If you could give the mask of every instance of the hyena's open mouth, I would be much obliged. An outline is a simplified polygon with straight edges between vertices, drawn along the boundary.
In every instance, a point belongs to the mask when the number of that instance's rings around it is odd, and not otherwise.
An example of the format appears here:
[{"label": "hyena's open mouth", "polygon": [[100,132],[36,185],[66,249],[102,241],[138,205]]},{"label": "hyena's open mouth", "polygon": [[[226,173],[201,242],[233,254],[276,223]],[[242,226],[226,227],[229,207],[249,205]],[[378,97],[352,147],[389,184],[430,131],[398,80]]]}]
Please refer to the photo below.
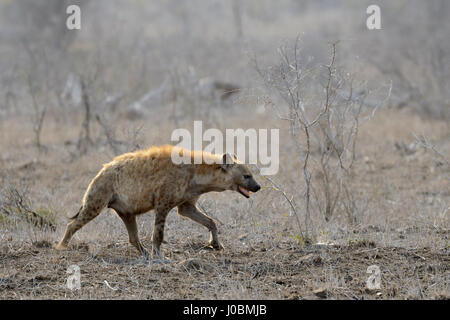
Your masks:
[{"label": "hyena's open mouth", "polygon": [[238,192],[240,193],[247,198],[249,198],[251,193],[249,190],[241,186],[238,186]]}]

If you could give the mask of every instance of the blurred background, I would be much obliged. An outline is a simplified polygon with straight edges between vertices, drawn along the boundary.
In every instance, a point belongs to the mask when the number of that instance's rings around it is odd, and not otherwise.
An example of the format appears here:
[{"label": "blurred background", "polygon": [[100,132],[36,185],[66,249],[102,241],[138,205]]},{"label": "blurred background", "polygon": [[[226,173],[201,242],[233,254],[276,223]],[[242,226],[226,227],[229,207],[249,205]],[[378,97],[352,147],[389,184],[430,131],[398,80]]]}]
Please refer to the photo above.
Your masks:
[{"label": "blurred background", "polygon": [[[280,0],[275,6],[272,1],[207,1],[195,0],[187,2],[171,1],[88,1],[32,0],[11,1],[3,0],[0,5],[1,22],[1,115],[30,111],[32,103],[28,88],[30,84],[38,102],[52,108],[76,108],[80,100],[79,82],[83,79],[88,82],[93,108],[106,108],[122,111],[150,112],[163,105],[168,106],[175,99],[191,100],[210,94],[215,81],[220,84],[229,84],[246,90],[259,88],[258,78],[250,61],[255,56],[271,65],[277,60],[277,47],[300,36],[302,43],[302,57],[324,63],[328,57],[330,42],[340,41],[339,56],[342,63],[358,63],[368,80],[385,82],[393,80],[392,104],[396,107],[418,108],[427,115],[439,117],[448,116],[449,102],[449,45],[446,37],[449,33],[450,23],[448,16],[450,3],[444,0],[421,1],[407,0],[377,2],[381,9],[382,29],[371,31],[366,28],[366,10],[371,1],[334,1]],[[81,30],[68,30],[65,26],[68,15],[65,10],[69,4],[78,4],[81,9]],[[248,102],[240,104],[243,109],[254,108]],[[190,88],[196,92],[185,92],[190,97],[178,97]],[[166,112],[165,117],[170,117],[170,112]]]}]

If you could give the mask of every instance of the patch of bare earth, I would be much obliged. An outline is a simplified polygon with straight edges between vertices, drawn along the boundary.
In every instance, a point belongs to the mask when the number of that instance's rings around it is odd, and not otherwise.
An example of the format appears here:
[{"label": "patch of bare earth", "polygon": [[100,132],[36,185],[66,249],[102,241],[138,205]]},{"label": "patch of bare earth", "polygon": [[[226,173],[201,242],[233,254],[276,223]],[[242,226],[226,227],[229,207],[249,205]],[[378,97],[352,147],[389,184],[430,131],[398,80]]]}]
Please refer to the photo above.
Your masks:
[{"label": "patch of bare earth", "polygon": [[[107,245],[95,253],[91,253],[88,245],[83,243],[73,244],[68,252],[56,252],[47,241],[32,244],[16,248],[3,247],[0,254],[2,265],[0,276],[0,298],[5,299],[71,299],[76,298],[87,299],[221,299],[225,298],[236,299],[266,298],[271,299],[396,299],[415,298],[448,299],[448,289],[450,259],[447,251],[434,251],[428,248],[412,249],[389,247],[377,247],[372,243],[362,243],[345,246],[315,245],[299,249],[283,242],[277,247],[253,246],[240,251],[235,249],[216,252],[189,243],[184,245],[166,244],[165,251],[170,260],[163,263],[143,260],[126,245]],[[74,264],[79,265],[81,273],[81,290],[67,289],[68,267]],[[365,287],[369,275],[366,268],[372,265],[379,266],[381,273],[380,289],[370,290]]]}]

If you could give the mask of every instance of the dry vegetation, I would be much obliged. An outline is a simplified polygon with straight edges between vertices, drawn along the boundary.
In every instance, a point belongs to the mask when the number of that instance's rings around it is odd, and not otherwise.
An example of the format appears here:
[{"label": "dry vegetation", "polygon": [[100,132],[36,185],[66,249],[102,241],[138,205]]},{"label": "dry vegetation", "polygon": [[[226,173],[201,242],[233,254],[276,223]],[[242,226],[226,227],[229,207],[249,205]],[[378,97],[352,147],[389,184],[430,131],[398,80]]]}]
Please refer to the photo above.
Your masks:
[{"label": "dry vegetation", "polygon": [[[240,2],[194,0],[192,6],[176,1],[97,1],[82,1],[82,31],[65,31],[65,1],[3,1],[0,7],[0,69],[0,299],[88,298],[153,299],[448,299],[450,286],[449,230],[450,196],[450,45],[445,37],[450,30],[448,1],[381,1],[383,31],[365,30],[365,1],[348,1],[338,6],[332,1],[278,1],[275,11],[272,1],[260,0]],[[212,193],[201,197],[200,206],[217,221],[225,251],[204,250],[208,235],[204,228],[177,215],[175,210],[169,215],[162,250],[171,263],[160,264],[142,260],[130,244],[123,222],[108,209],[75,235],[68,252],[57,252],[52,248],[62,234],[68,217],[76,213],[87,185],[101,167],[115,155],[155,144],[169,143],[172,130],[183,127],[192,129],[193,120],[202,120],[205,128],[280,128],[280,171],[273,177],[256,176],[264,188],[248,200],[236,193]],[[375,264],[381,268],[381,289],[372,291],[366,289],[367,267]],[[145,246],[151,245],[152,213],[138,217],[140,236]],[[80,266],[82,286],[79,291],[66,288],[67,268],[74,264]]]}]

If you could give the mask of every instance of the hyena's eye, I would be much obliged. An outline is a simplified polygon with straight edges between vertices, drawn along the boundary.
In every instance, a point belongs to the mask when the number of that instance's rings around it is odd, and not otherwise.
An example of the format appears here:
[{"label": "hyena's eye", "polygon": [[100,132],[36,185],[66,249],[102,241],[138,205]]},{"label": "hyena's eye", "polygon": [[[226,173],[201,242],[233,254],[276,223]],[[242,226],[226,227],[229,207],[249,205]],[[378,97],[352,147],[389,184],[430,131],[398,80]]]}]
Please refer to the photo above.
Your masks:
[{"label": "hyena's eye", "polygon": [[244,179],[250,179],[251,177],[251,175],[244,175],[244,177],[243,175]]}]

